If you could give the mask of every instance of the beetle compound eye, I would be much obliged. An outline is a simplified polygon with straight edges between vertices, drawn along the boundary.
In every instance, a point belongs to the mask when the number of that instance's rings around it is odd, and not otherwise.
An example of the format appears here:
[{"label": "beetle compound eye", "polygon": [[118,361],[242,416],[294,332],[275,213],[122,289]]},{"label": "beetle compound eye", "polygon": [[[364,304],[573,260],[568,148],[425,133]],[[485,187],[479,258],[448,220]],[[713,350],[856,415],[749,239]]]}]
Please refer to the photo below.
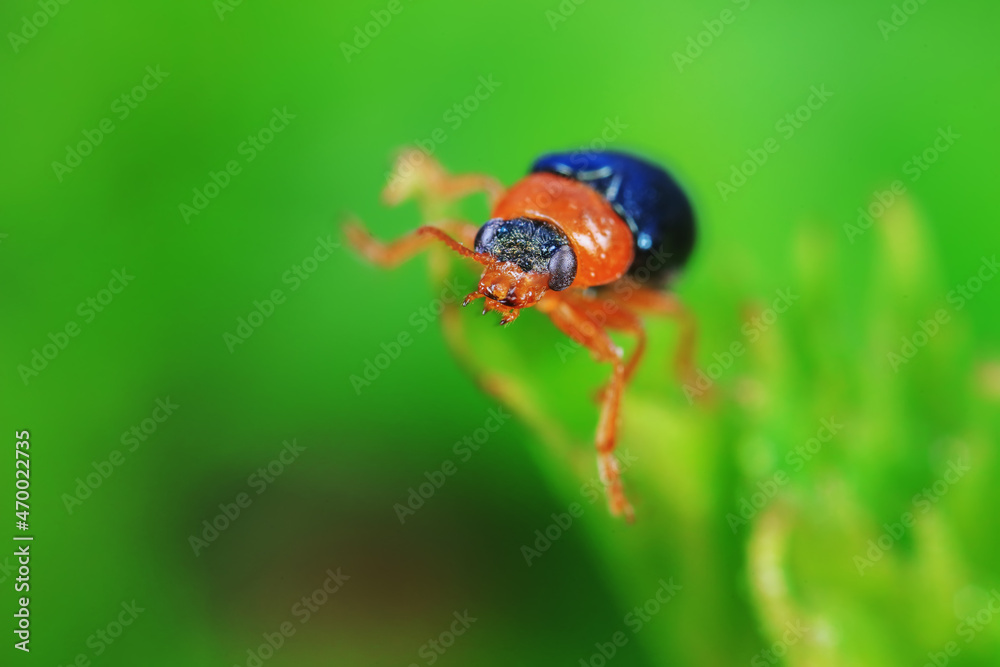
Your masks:
[{"label": "beetle compound eye", "polygon": [[474,248],[477,253],[482,253],[489,252],[496,237],[498,229],[502,224],[502,220],[497,219],[493,219],[486,222],[479,230],[476,236],[474,244]]},{"label": "beetle compound eye", "polygon": [[566,289],[571,285],[575,278],[577,270],[577,262],[575,254],[569,245],[563,245],[550,259],[548,265],[548,269],[551,276],[549,283],[549,288],[554,291],[560,291]]}]

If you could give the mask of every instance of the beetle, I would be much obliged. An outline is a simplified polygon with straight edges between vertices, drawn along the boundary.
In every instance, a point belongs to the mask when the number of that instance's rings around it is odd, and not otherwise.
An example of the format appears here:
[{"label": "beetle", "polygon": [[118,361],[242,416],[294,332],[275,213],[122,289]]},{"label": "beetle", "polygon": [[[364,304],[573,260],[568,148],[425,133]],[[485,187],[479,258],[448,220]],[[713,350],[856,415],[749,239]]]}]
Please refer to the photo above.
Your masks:
[{"label": "beetle", "polygon": [[[365,259],[385,267],[393,267],[436,241],[485,267],[476,289],[465,298],[463,305],[484,298],[484,313],[498,311],[501,325],[509,325],[528,307],[547,315],[559,330],[590,350],[596,361],[612,364],[611,379],[598,394],[601,410],[595,438],[600,476],[605,486],[611,513],[632,520],[634,512],[625,495],[614,453],[621,396],[645,352],[646,338],[639,312],[670,317],[680,325],[680,339],[674,359],[677,372],[684,378],[694,377],[695,318],[669,289],[691,255],[696,239],[695,217],[688,197],[667,170],[635,155],[610,151],[581,151],[546,154],[535,161],[526,176],[506,190],[496,179],[483,174],[451,175],[427,154],[413,148],[402,152],[382,198],[391,206],[415,196],[426,211],[476,192],[486,192],[492,217],[480,226],[457,220],[440,220],[389,243],[375,240],[357,219],[345,224],[346,239]],[[635,336],[636,344],[628,358],[608,334],[611,329]]]}]

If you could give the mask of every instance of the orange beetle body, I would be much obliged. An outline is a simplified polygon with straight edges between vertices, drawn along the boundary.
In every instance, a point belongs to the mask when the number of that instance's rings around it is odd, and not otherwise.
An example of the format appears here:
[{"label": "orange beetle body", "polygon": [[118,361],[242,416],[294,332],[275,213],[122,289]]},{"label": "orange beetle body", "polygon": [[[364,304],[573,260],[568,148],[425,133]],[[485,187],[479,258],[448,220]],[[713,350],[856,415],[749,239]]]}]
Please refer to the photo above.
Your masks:
[{"label": "orange beetle body", "polygon": [[[485,267],[476,290],[467,296],[463,305],[484,297],[484,312],[500,311],[502,324],[512,323],[523,309],[534,306],[567,335],[588,348],[596,360],[613,365],[610,381],[600,393],[601,412],[596,437],[599,473],[606,486],[611,512],[632,519],[632,509],[625,496],[614,452],[620,399],[644,352],[646,338],[639,311],[675,318],[683,327],[675,363],[688,382],[694,382],[694,320],[676,297],[661,289],[683,267],[694,245],[694,216],[686,195],[664,170],[633,156],[612,152],[557,153],[541,157],[533,164],[531,173],[505,191],[499,181],[483,175],[451,176],[425,154],[413,150],[401,155],[400,165],[411,163],[407,176],[387,187],[385,198],[392,204],[413,196],[430,205],[448,202],[480,189],[492,199],[492,218],[480,226],[449,220],[421,227],[413,233],[389,244],[376,241],[359,224],[346,227],[349,240],[365,257],[384,266],[395,265],[436,240]],[[634,335],[637,344],[628,358],[608,333],[611,329]]]}]

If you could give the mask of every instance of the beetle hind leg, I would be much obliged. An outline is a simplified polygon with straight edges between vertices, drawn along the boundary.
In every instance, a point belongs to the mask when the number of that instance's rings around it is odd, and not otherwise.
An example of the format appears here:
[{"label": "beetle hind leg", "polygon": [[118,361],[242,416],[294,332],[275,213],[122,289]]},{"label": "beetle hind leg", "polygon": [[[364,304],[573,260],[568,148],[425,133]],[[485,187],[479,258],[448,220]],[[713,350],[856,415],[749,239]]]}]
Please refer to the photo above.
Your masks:
[{"label": "beetle hind leg", "polygon": [[636,311],[658,315],[674,321],[679,327],[679,337],[673,360],[674,372],[681,383],[693,386],[698,383],[697,367],[695,359],[697,340],[697,321],[693,313],[675,294],[630,283],[628,288],[611,297],[616,302],[629,306]]}]

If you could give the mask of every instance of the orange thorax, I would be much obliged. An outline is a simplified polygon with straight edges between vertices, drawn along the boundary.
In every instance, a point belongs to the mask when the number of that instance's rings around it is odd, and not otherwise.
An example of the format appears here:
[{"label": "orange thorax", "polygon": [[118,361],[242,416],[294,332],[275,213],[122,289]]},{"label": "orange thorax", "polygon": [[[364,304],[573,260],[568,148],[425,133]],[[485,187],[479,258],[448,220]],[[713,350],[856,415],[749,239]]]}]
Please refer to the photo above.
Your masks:
[{"label": "orange thorax", "polygon": [[585,287],[601,285],[613,282],[622,276],[632,263],[634,255],[633,236],[628,226],[601,195],[583,183],[551,173],[536,173],[528,176],[511,187],[496,204],[492,213],[493,218],[510,219],[524,217],[546,221],[566,234],[577,258],[577,274],[572,287]]}]

